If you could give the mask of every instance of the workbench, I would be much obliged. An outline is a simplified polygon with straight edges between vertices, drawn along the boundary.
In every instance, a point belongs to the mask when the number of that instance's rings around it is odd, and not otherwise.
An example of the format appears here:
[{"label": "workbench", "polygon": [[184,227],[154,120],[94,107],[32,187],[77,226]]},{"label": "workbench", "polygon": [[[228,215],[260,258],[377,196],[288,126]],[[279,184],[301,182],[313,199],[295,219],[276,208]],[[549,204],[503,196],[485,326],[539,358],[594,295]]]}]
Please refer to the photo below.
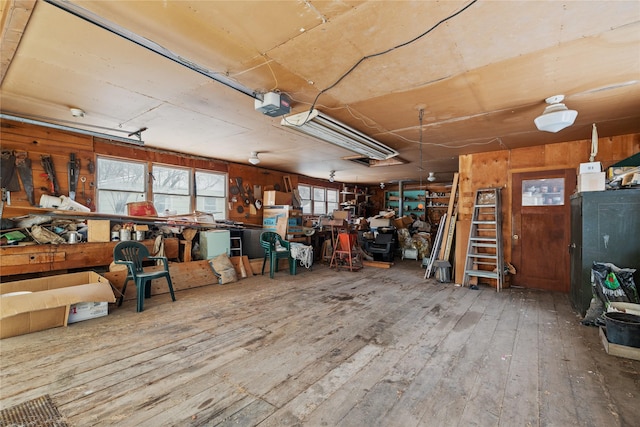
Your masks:
[{"label": "workbench", "polygon": [[[109,266],[113,260],[113,249],[118,242],[63,244],[37,244],[13,246],[0,246],[0,277],[4,278],[11,275],[49,272],[62,270],[79,269],[88,269]],[[164,238],[165,256],[170,259],[177,259],[179,242],[177,238]],[[143,240],[143,244],[153,251],[155,240]]]}]

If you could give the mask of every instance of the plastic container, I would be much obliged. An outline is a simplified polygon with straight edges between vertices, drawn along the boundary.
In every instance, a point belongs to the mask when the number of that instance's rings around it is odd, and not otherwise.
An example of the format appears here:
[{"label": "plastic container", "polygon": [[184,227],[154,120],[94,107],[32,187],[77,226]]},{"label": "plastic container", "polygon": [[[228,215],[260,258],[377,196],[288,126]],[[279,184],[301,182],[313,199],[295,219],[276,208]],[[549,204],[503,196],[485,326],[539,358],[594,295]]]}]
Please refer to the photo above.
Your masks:
[{"label": "plastic container", "polygon": [[618,312],[608,312],[604,314],[607,333],[607,338],[609,342],[621,345],[640,348],[640,316]]}]

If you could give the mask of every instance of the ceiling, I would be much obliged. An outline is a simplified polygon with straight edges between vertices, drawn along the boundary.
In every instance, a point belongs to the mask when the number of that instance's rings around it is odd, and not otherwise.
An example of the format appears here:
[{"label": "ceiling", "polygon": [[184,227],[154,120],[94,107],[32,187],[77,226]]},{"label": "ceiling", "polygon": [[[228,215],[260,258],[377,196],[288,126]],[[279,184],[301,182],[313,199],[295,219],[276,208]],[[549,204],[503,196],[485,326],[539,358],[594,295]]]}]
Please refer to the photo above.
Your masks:
[{"label": "ceiling", "polygon": [[[591,138],[592,123],[596,123],[600,137],[640,132],[640,1],[631,1],[227,1],[56,1],[12,0],[2,2],[1,101],[2,113],[30,117],[121,136],[146,128],[141,134],[146,146],[246,163],[251,151],[260,152],[261,166],[326,179],[332,169],[338,182],[371,183],[424,179],[430,170],[447,180],[458,167],[458,155]],[[341,159],[354,154],[280,126],[280,120],[255,111],[253,97],[271,91],[283,92],[292,99],[292,114],[316,108],[397,150],[405,165],[366,167]],[[532,120],[545,109],[544,98],[564,93],[566,106],[579,112],[574,125],[555,134],[538,131]],[[187,67],[60,8],[53,3],[77,6],[107,26],[163,48],[167,53],[192,65]],[[86,117],[72,118],[69,107],[82,108]]]}]

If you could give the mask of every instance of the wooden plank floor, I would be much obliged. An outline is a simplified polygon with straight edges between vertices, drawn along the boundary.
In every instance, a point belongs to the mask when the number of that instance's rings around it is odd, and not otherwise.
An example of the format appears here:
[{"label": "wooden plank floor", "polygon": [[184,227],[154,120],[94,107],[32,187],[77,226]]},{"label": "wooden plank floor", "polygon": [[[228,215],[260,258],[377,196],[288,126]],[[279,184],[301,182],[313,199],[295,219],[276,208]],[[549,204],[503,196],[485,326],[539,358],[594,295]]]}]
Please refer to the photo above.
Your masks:
[{"label": "wooden plank floor", "polygon": [[176,425],[297,426],[637,426],[640,414],[640,362],[606,355],[595,328],[581,326],[565,295],[512,288],[499,293],[486,286],[477,291],[424,279],[418,262],[404,260],[390,269],[366,268],[358,272],[336,271],[318,265],[311,271],[300,269],[296,277],[279,271],[274,280],[259,275],[231,285],[201,287],[178,292],[175,304],[166,293],[146,300],[144,313],[135,313],[135,301],[127,301],[108,316],[33,334],[0,341],[0,409],[48,394],[71,426],[172,426]]}]

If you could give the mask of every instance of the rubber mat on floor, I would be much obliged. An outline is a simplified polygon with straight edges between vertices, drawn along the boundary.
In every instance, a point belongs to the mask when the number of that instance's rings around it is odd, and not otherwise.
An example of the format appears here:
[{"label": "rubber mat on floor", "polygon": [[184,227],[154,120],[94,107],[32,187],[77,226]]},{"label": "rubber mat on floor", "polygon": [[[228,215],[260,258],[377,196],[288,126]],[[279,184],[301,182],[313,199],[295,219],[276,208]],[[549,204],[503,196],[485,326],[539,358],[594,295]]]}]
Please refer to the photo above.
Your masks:
[{"label": "rubber mat on floor", "polygon": [[30,400],[0,411],[0,426],[13,427],[68,427],[68,425],[61,416],[57,408],[52,401],[48,394],[34,399]]}]

